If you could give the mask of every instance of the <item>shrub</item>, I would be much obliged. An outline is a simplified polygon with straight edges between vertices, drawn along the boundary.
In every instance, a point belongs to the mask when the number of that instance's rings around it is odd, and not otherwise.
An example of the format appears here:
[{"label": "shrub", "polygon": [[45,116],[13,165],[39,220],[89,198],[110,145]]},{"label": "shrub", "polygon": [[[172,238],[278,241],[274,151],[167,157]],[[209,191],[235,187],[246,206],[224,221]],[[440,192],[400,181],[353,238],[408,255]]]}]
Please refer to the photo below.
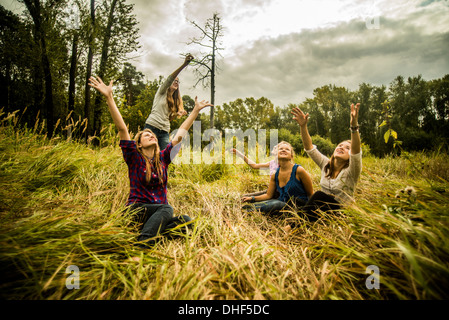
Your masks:
[{"label": "shrub", "polygon": [[318,135],[314,135],[313,137],[312,135],[312,141],[314,145],[316,145],[318,150],[325,155],[330,157],[334,151],[336,147],[336,145],[332,143],[329,139],[325,138],[322,137]]}]

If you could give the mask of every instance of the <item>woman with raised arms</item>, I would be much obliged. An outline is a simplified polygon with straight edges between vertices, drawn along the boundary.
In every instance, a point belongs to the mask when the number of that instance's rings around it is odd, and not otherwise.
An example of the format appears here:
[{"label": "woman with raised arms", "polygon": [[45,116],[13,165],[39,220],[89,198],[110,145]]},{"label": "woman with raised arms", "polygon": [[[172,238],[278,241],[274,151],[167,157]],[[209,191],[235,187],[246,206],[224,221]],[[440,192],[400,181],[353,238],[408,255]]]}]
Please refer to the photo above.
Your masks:
[{"label": "woman with raised arms", "polygon": [[[243,197],[241,201],[250,203],[259,202],[252,206],[245,205],[244,208],[250,211],[254,208],[264,213],[277,214],[281,211],[294,206],[299,207],[305,204],[313,193],[312,181],[307,171],[301,166],[293,162],[294,156],[294,150],[290,143],[283,141],[277,145],[277,161],[279,166],[275,173],[271,175],[268,189],[266,193],[261,195],[255,196]],[[277,193],[275,197],[276,190]]]},{"label": "woman with raised arms", "polygon": [[212,105],[205,101],[199,102],[195,97],[195,106],[192,112],[182,124],[173,139],[164,149],[160,150],[157,137],[149,128],[136,133],[135,140],[131,140],[127,127],[117,107],[113,97],[112,80],[108,86],[99,78],[90,77],[90,85],[104,95],[113,121],[117,128],[124,159],[128,166],[130,185],[130,191],[127,203],[136,214],[139,221],[142,225],[138,240],[141,247],[149,247],[155,244],[159,235],[180,224],[186,223],[191,220],[189,216],[173,217],[173,209],[167,202],[167,170],[176,152],[171,152],[174,146],[180,143],[183,137],[190,128],[202,109]]},{"label": "woman with raised arms", "polygon": [[300,132],[304,148],[308,155],[321,169],[321,178],[320,182],[321,190],[314,193],[302,209],[309,220],[314,221],[319,218],[319,211],[327,211],[340,209],[342,205],[346,205],[354,202],[353,195],[362,170],[362,159],[361,144],[359,132],[358,117],[360,103],[355,104],[351,104],[350,123],[351,139],[343,141],[336,147],[330,159],[319,152],[315,145],[312,144],[312,140],[308,132],[307,124],[309,117],[309,113],[305,114],[297,107],[292,110],[293,118],[297,122],[300,127]]},{"label": "woman with raised arms", "polygon": [[166,79],[160,86],[155,94],[151,111],[145,122],[144,129],[150,129],[157,137],[159,146],[162,151],[169,144],[170,121],[185,115],[188,113],[184,110],[182,97],[180,91],[180,81],[178,76],[183,69],[188,66],[193,59],[193,56],[189,54],[185,58],[183,64],[169,75]]}]

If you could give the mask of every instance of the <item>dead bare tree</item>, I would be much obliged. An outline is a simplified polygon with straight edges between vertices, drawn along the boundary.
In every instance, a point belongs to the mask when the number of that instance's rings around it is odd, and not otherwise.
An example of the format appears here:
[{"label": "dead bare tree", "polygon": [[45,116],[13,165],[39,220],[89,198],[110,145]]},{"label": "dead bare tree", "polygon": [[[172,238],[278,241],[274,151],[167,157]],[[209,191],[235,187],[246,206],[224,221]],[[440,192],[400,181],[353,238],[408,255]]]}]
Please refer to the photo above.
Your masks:
[{"label": "dead bare tree", "polygon": [[[204,27],[199,26],[196,22],[190,21],[191,24],[201,31],[201,35],[199,37],[190,39],[187,45],[199,45],[200,47],[207,48],[208,52],[202,53],[194,60],[189,64],[195,68],[195,72],[197,76],[197,81],[194,86],[195,87],[201,82],[204,88],[210,87],[211,91],[211,99],[210,97],[211,104],[215,104],[215,78],[217,69],[216,59],[217,55],[220,55],[219,51],[222,50],[220,39],[223,35],[223,28],[220,22],[220,18],[218,13],[214,13],[212,18],[207,19]],[[214,128],[214,107],[210,107],[210,128]]]}]

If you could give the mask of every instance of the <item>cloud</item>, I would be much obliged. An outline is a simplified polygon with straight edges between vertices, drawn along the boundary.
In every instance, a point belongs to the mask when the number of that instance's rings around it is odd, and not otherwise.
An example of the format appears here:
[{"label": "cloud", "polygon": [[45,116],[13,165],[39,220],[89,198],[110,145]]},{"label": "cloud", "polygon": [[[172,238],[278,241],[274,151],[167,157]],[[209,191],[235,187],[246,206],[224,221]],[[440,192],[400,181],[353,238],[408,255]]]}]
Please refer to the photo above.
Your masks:
[{"label": "cloud", "polygon": [[[423,18],[420,12],[413,13],[399,20],[380,18],[380,29],[367,29],[364,21],[354,20],[330,28],[316,29],[255,41],[250,46],[237,48],[235,55],[226,61],[226,67],[218,80],[221,98],[254,96],[255,97],[266,96],[276,104],[281,105],[300,102],[307,97],[311,97],[314,88],[328,84],[333,84],[355,90],[363,82],[379,85],[383,84],[388,85],[397,75],[412,76],[422,74],[424,78],[430,79],[442,77],[449,68],[449,58],[446,51],[449,46],[449,21],[447,12],[435,10]],[[438,28],[431,30],[419,26],[424,21],[439,21]]]},{"label": "cloud", "polygon": [[[271,20],[266,18],[278,3],[273,1],[268,2],[235,0],[236,1],[214,0],[209,2],[168,0],[151,2],[147,7],[150,12],[141,12],[144,1],[134,0],[142,22],[141,31],[147,53],[138,67],[152,80],[159,75],[168,75],[182,63],[179,53],[191,50],[184,44],[196,31],[186,20],[193,19],[199,23],[212,16],[213,11],[220,11],[223,23],[229,26],[232,22],[257,23],[250,29],[254,31],[261,30],[260,34],[247,35],[245,31],[231,28],[225,31],[223,59],[219,61],[221,70],[216,79],[216,105],[240,98],[265,96],[276,105],[283,106],[289,103],[298,103],[313,95],[313,89],[328,84],[333,84],[355,90],[364,82],[376,85],[388,85],[397,75],[414,76],[420,74],[426,79],[441,78],[449,69],[449,59],[446,51],[449,45],[449,9],[445,3],[437,1],[425,3],[419,0],[412,3],[405,1],[342,1],[340,6],[332,9],[341,16],[329,22],[276,35],[272,33],[262,31],[280,23],[277,12]],[[190,88],[195,82],[192,70],[189,66],[181,75],[183,94],[196,95],[207,98],[210,89]],[[364,18],[379,15],[379,29],[368,29]],[[302,17],[308,14],[302,11]]]}]

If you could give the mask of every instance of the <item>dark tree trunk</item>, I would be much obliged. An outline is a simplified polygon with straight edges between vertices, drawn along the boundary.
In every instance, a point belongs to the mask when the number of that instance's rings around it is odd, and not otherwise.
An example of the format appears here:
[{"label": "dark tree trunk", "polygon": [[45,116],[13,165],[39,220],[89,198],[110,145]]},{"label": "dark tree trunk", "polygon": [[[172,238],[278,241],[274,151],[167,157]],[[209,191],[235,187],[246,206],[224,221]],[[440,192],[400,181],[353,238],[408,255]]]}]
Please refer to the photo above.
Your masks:
[{"label": "dark tree trunk", "polygon": [[[108,17],[108,21],[103,41],[102,48],[100,63],[99,67],[98,76],[104,80],[103,78],[105,74],[108,59],[109,47],[109,43],[111,36],[111,31],[113,23],[114,13],[115,7],[118,0],[112,0],[111,6]],[[98,137],[100,137],[102,123],[101,119],[102,115],[101,101],[102,97],[101,94],[97,93],[95,98],[94,109],[94,124],[93,128],[94,130],[94,134]],[[96,144],[98,141],[96,139]]]},{"label": "dark tree trunk", "polygon": [[79,35],[77,31],[74,32],[74,33],[72,45],[72,50],[71,61],[69,77],[69,82],[68,103],[68,111],[69,113],[74,111],[75,97],[75,81],[76,77],[77,57],[77,52]]},{"label": "dark tree trunk", "polygon": [[91,77],[91,73],[93,57],[94,34],[95,24],[95,1],[91,0],[91,32],[89,41],[89,45],[86,74],[85,91],[84,112],[84,116],[87,120],[86,139],[87,143],[88,138],[92,133],[92,129],[90,113],[90,93],[89,78]]},{"label": "dark tree trunk", "polygon": [[23,0],[33,20],[35,27],[35,38],[40,46],[40,52],[43,71],[45,86],[45,96],[43,112],[42,112],[44,116],[47,120],[47,136],[50,137],[52,136],[54,128],[54,112],[53,91],[51,71],[49,58],[47,54],[45,34],[42,24],[41,9],[40,0]]}]

